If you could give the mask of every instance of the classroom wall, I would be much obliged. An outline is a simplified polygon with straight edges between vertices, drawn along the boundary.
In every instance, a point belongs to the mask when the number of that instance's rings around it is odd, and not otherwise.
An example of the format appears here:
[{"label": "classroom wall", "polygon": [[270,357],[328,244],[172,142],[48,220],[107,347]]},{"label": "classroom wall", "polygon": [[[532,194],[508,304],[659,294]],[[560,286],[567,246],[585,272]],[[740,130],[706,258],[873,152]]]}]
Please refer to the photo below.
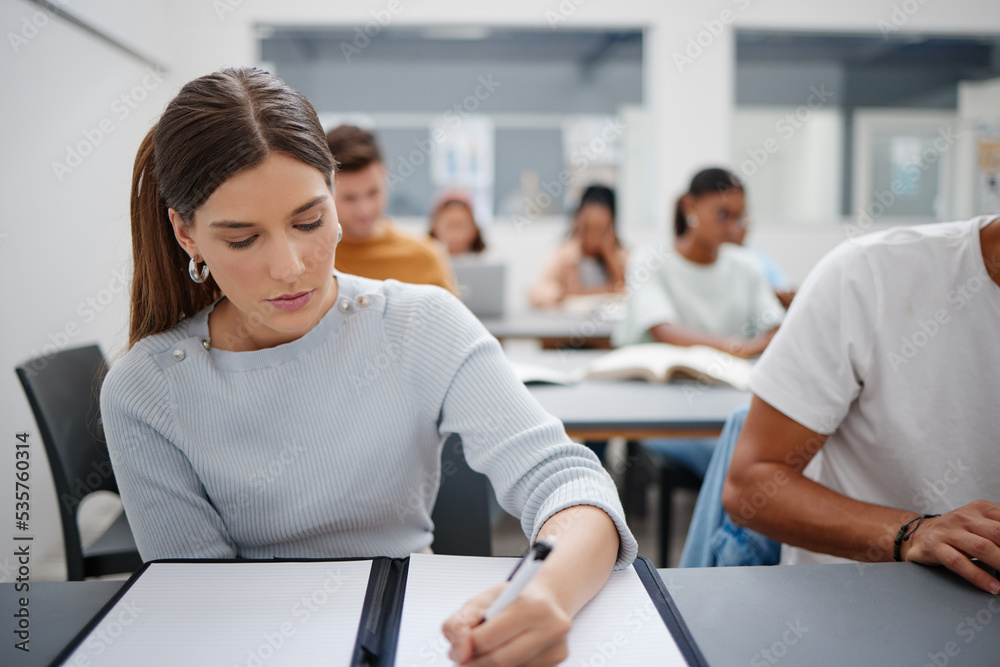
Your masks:
[{"label": "classroom wall", "polygon": [[[123,343],[127,311],[127,279],[130,246],[127,217],[129,182],[135,147],[170,95],[170,79],[154,73],[63,21],[49,17],[36,5],[18,0],[0,3],[0,28],[4,37],[0,52],[0,68],[5,78],[0,169],[4,195],[0,200],[0,282],[3,286],[0,391],[0,471],[0,507],[7,518],[0,529],[0,543],[10,545],[14,490],[12,442],[17,431],[31,433],[31,532],[34,536],[32,577],[65,576],[50,567],[62,547],[56,500],[42,444],[13,367],[48,350],[100,341],[106,351]],[[131,3],[124,0],[75,0],[65,6],[161,60],[168,61],[165,35],[161,31],[166,2]],[[0,582],[15,576],[9,549],[0,550]]]},{"label": "classroom wall", "polygon": [[[4,289],[0,386],[0,423],[9,442],[22,429],[34,434],[32,493],[35,578],[55,577],[61,542],[55,499],[35,425],[12,368],[49,344],[61,347],[99,341],[108,353],[120,351],[126,342],[127,296],[121,285],[129,266],[128,191],[134,151],[145,132],[182,83],[225,65],[257,62],[254,26],[258,23],[364,26],[376,12],[391,12],[393,25],[478,24],[543,27],[645,27],[645,86],[653,124],[654,165],[650,177],[655,202],[642,235],[663,234],[668,207],[696,167],[729,160],[734,68],[732,29],[722,22],[731,18],[735,25],[763,29],[879,32],[878,21],[892,21],[894,1],[845,0],[835,3],[804,3],[793,0],[717,0],[713,2],[665,3],[654,0],[509,0],[503,3],[387,0],[365,1],[289,0],[279,3],[260,0],[148,0],[140,4],[116,0],[66,0],[66,8],[120,36],[169,66],[170,74],[152,76],[140,65],[63,21],[36,17],[40,27],[30,28],[39,7],[23,0],[0,3],[0,25],[7,44],[0,48],[0,68],[7,84],[1,134],[4,153],[0,174],[5,196],[0,198],[0,279]],[[1000,17],[993,0],[957,0],[923,4],[899,26],[900,32],[1000,33]],[[756,230],[755,242],[775,256],[796,279],[843,234],[831,227],[820,230]],[[511,248],[536,247],[530,239],[556,238],[561,228],[540,223],[522,237],[509,238]],[[51,163],[67,161],[67,150],[91,139],[94,146],[70,171],[56,176]],[[674,59],[699,38],[707,45],[680,69]],[[0,556],[0,582],[14,577],[10,556]],[[0,478],[0,498],[13,498],[13,475]],[[2,523],[0,541],[10,545],[12,525]],[[125,95],[129,104],[127,115],[115,101]],[[9,36],[23,34],[25,42],[15,47]],[[534,272],[531,265],[514,269],[528,276]],[[12,448],[3,446],[0,457],[12,456]]]}]

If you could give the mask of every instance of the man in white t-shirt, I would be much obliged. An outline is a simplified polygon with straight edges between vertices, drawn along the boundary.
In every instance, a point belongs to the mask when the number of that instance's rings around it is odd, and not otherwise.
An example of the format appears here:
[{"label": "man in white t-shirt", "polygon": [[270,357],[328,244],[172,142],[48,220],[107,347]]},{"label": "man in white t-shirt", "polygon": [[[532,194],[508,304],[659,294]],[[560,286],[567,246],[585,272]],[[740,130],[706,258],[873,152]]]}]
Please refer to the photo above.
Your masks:
[{"label": "man in white t-shirt", "polygon": [[993,567],[1000,567],[1000,359],[1000,218],[982,217],[970,221],[891,229],[844,242],[822,260],[805,282],[782,325],[751,376],[752,406],[734,451],[722,503],[733,520],[783,542],[782,563],[832,562],[844,558],[862,561],[904,560],[947,567],[986,591],[1000,594],[1000,583],[969,560],[972,556]]}]

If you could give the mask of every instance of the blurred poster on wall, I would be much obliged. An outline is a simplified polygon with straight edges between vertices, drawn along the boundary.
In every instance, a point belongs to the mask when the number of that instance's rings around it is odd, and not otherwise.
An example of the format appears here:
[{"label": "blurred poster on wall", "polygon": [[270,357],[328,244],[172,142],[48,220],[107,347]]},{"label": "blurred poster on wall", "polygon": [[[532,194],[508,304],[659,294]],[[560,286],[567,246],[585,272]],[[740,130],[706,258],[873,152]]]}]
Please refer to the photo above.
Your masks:
[{"label": "blurred poster on wall", "polygon": [[983,125],[979,128],[977,146],[976,195],[976,215],[1000,214],[1000,123],[992,125]]},{"label": "blurred poster on wall", "polygon": [[494,146],[494,124],[489,117],[470,115],[461,118],[447,115],[434,122],[430,129],[430,137],[434,147],[431,163],[432,184],[438,192],[457,189],[466,192],[472,201],[477,222],[481,224],[488,224],[493,216],[495,151]]},{"label": "blurred poster on wall", "polygon": [[627,127],[625,122],[620,116],[574,115],[566,118],[563,123],[563,147],[565,168],[568,172],[568,181],[564,196],[566,209],[571,210],[575,207],[584,188],[588,185],[597,183],[614,188],[617,181],[617,174],[625,131]]}]

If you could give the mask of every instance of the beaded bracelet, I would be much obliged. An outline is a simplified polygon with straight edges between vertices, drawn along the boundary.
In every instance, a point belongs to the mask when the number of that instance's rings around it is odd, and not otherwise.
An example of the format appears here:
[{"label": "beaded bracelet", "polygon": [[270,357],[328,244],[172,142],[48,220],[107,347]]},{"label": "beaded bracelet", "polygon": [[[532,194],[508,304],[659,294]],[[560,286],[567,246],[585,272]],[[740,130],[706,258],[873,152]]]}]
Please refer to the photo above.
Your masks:
[{"label": "beaded bracelet", "polygon": [[[924,519],[941,516],[939,514],[924,514],[902,525],[897,533],[894,543],[894,558],[896,562],[901,562],[901,550],[902,542],[909,540],[919,527]],[[908,530],[913,523],[917,524],[910,530]]]}]

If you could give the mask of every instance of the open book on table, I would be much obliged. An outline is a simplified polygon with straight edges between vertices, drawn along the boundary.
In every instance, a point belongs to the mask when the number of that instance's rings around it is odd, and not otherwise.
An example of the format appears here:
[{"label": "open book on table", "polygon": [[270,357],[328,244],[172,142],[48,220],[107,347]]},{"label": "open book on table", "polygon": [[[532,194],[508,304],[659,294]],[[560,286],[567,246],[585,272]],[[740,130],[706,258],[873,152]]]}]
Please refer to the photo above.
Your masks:
[{"label": "open book on table", "polygon": [[[391,665],[427,667],[452,664],[447,655],[450,646],[441,632],[442,623],[472,596],[507,578],[517,559],[414,554],[403,559],[258,561],[206,560],[168,560],[147,562],[61,653],[53,665],[131,666],[192,665],[263,667],[322,665]],[[613,573],[603,590],[576,616],[569,638],[570,654],[567,665],[706,665],[654,566],[641,557],[628,569]]]},{"label": "open book on table", "polygon": [[511,363],[523,383],[571,384],[586,379],[608,380],[631,379],[646,380],[652,382],[665,382],[675,378],[688,378],[729,385],[737,389],[748,390],[749,377],[753,367],[752,362],[713,348],[701,345],[686,347],[660,343],[646,343],[622,347],[603,355],[572,372],[547,368],[538,364],[528,364],[515,361]]}]

